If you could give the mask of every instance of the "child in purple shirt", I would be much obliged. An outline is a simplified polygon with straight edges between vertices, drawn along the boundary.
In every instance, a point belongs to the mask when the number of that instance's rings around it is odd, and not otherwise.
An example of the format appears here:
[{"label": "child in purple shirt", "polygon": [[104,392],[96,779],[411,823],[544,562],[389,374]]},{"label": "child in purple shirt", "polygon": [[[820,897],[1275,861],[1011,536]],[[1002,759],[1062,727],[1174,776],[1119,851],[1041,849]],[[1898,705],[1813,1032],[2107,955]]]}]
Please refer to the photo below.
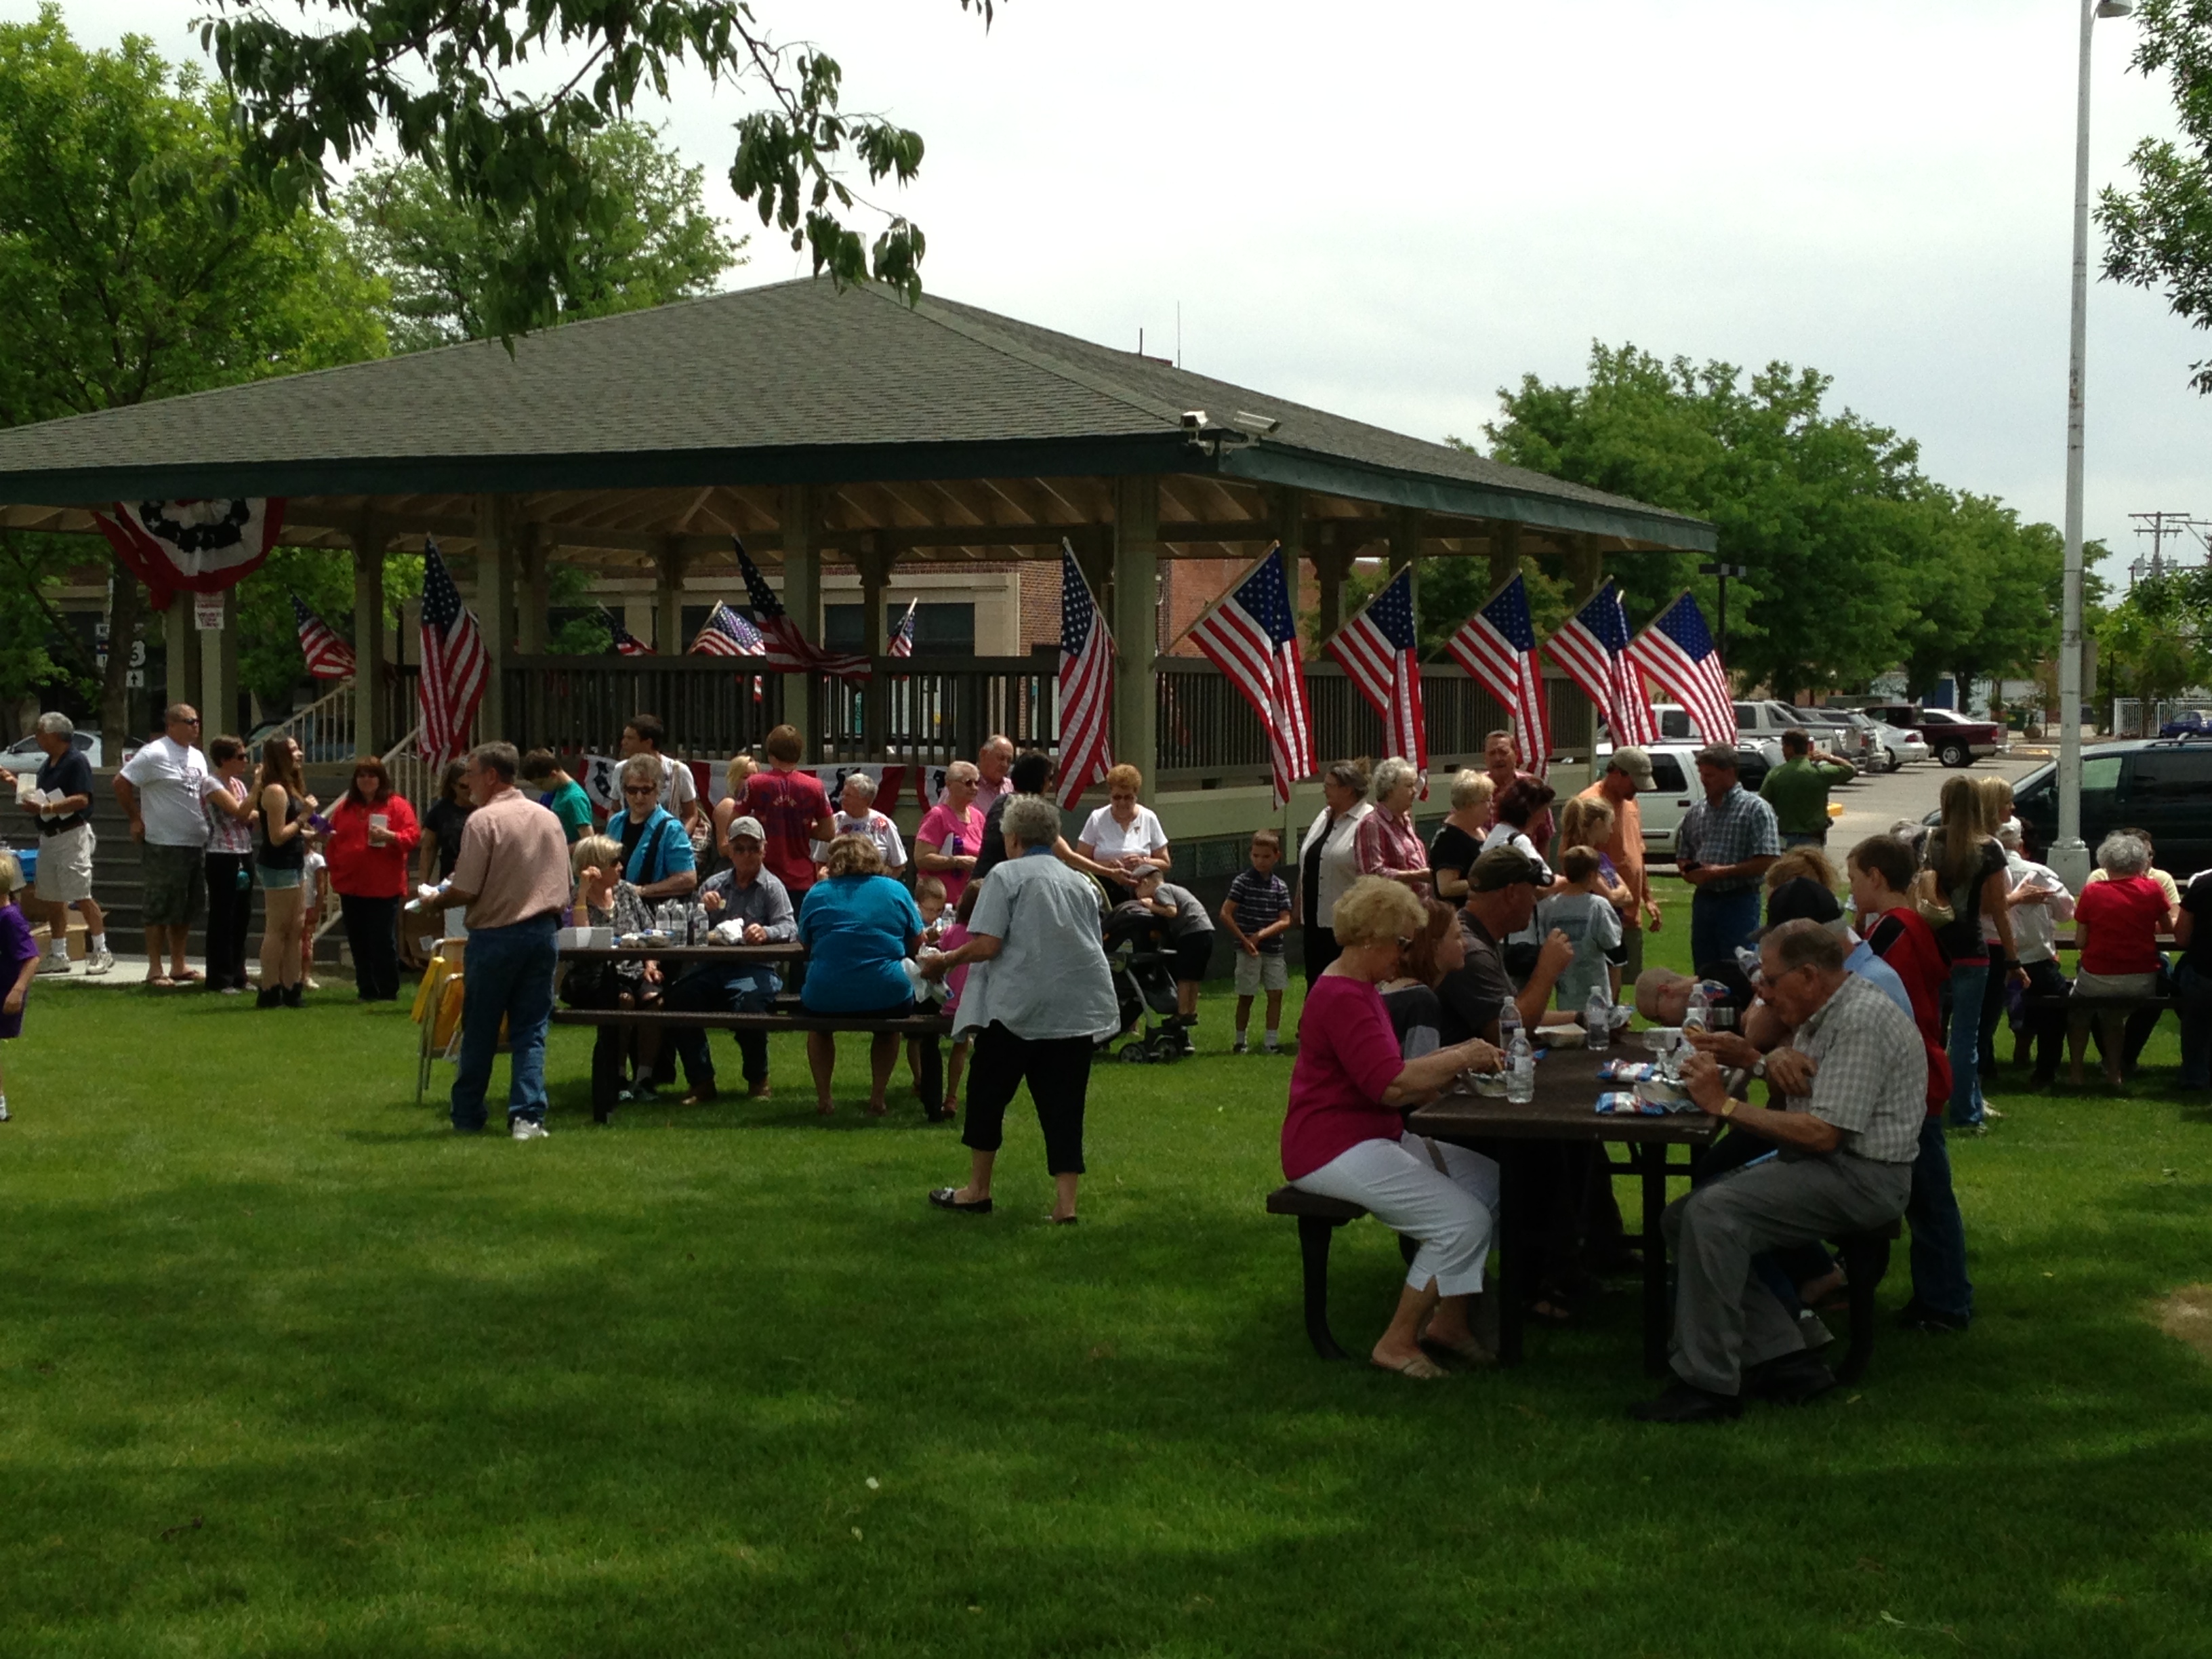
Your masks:
[{"label": "child in purple shirt", "polygon": [[[13,854],[0,849],[0,987],[4,987],[4,1001],[0,1001],[0,1040],[13,1039],[21,1034],[24,1006],[40,954],[27,920],[16,901],[16,895],[25,885],[20,863]],[[4,1074],[0,1073],[0,1122],[8,1120]]]}]

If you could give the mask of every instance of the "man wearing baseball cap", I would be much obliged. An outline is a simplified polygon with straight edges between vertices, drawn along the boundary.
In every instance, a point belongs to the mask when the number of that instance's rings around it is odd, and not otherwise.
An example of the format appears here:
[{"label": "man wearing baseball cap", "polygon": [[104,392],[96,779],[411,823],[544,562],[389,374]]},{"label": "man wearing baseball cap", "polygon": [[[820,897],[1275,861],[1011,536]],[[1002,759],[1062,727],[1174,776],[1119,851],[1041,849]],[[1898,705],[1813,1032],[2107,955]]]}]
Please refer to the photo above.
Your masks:
[{"label": "man wearing baseball cap", "polygon": [[1657,785],[1647,750],[1638,745],[1625,745],[1613,749],[1599,779],[1582,793],[1582,799],[1602,800],[1612,808],[1615,818],[1613,839],[1599,850],[1608,857],[1620,880],[1629,890],[1632,902],[1621,915],[1625,953],[1623,978],[1632,983],[1643,970],[1644,932],[1646,921],[1654,933],[1661,928],[1661,908],[1651,893],[1644,861],[1639,793],[1656,790]]},{"label": "man wearing baseball cap", "polygon": [[1540,867],[1517,848],[1504,844],[1482,853],[1468,872],[1468,893],[1460,916],[1466,964],[1446,976],[1437,990],[1444,1012],[1443,1037],[1451,1043],[1478,1036],[1496,1042],[1499,1018],[1507,1001],[1514,1002],[1524,1024],[1533,1031],[1549,1004],[1558,977],[1573,960],[1574,946],[1565,933],[1554,929],[1542,943],[1535,967],[1517,994],[1502,962],[1501,942],[1528,926],[1534,916]]},{"label": "man wearing baseball cap", "polygon": [[1736,948],[1748,945],[1759,924],[1760,879],[1783,851],[1775,812],[1765,800],[1742,788],[1738,779],[1739,757],[1733,745],[1716,743],[1699,750],[1695,759],[1705,798],[1689,808],[1677,832],[1677,867],[1681,878],[1693,886],[1691,926],[1692,963],[1699,973],[1714,963],[1732,963]]},{"label": "man wearing baseball cap", "polygon": [[[714,919],[714,942],[732,945],[791,942],[797,935],[796,920],[787,890],[778,878],[764,867],[766,834],[761,821],[750,815],[733,818],[728,830],[729,866],[709,878],[699,889],[700,901]],[[783,986],[778,975],[763,963],[702,963],[670,984],[663,1002],[667,1011],[689,1012],[767,1011]],[[707,1030],[696,1027],[676,1029],[672,1040],[692,1089],[686,1103],[714,1098],[717,1091]],[[741,1030],[734,1034],[750,1097],[764,1099],[769,1093],[767,1033]]]}]

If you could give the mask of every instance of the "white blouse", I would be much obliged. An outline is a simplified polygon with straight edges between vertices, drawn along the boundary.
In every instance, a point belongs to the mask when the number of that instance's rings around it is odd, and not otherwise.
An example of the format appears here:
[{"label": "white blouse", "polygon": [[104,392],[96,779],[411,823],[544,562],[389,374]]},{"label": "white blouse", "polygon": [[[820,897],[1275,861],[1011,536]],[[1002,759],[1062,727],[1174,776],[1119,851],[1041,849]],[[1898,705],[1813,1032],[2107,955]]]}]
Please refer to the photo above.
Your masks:
[{"label": "white blouse", "polygon": [[1139,804],[1132,822],[1125,827],[1114,817],[1110,804],[1095,810],[1086,821],[1078,841],[1092,848],[1094,855],[1103,863],[1127,854],[1150,856],[1169,843],[1158,819],[1150,808]]},{"label": "white blouse", "polygon": [[1321,843],[1317,904],[1315,915],[1305,918],[1309,924],[1326,928],[1332,926],[1334,908],[1338,899],[1358,877],[1355,843],[1358,824],[1375,810],[1372,803],[1363,799],[1339,817],[1334,828],[1328,828],[1328,811],[1325,805],[1317,815],[1301,842],[1296,876],[1302,890],[1307,854],[1327,828],[1327,840]]}]

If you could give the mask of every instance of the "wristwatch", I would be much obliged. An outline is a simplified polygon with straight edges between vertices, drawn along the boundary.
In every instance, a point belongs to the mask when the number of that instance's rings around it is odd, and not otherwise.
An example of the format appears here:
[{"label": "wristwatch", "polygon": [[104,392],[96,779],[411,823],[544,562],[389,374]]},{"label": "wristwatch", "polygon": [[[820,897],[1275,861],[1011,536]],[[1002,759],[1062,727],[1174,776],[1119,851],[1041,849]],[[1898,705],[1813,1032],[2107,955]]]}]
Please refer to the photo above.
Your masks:
[{"label": "wristwatch", "polygon": [[1766,1058],[1762,1054],[1749,1069],[1749,1076],[1753,1079],[1764,1080],[1766,1076]]}]

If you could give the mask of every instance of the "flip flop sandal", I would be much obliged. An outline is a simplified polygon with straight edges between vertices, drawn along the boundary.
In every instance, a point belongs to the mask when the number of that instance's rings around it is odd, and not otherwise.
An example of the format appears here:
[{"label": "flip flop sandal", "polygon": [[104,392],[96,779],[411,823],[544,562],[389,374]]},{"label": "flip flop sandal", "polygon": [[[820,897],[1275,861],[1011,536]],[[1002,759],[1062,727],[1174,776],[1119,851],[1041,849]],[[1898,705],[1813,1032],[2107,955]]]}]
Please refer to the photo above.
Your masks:
[{"label": "flip flop sandal", "polygon": [[180,973],[170,975],[171,981],[177,984],[187,984],[200,981],[204,977],[204,974],[188,968]]},{"label": "flip flop sandal", "polygon": [[1422,1348],[1433,1356],[1444,1358],[1472,1369],[1486,1369],[1497,1365],[1496,1356],[1479,1342],[1471,1339],[1462,1343],[1449,1343],[1425,1335],[1420,1340]]},{"label": "flip flop sandal", "polygon": [[149,976],[144,982],[149,988],[161,989],[173,988],[178,981],[166,975]]},{"label": "flip flop sandal", "polygon": [[1401,1364],[1394,1365],[1379,1361],[1370,1361],[1375,1368],[1419,1381],[1442,1380],[1450,1375],[1425,1354],[1417,1354]]}]

